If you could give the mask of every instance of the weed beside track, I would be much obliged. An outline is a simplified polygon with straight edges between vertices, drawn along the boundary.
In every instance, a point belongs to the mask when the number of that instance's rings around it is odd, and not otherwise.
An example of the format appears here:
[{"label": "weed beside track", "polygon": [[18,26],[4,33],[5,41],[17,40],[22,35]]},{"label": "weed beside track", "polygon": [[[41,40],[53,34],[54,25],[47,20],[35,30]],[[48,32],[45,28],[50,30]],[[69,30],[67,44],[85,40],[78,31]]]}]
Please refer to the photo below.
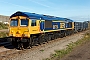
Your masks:
[{"label": "weed beside track", "polygon": [[63,57],[71,52],[72,52],[75,47],[79,46],[88,41],[90,41],[90,31],[88,31],[84,36],[83,38],[75,42],[73,42],[69,43],[65,49],[59,50],[55,50],[55,54],[53,54],[52,53],[51,58],[47,58],[44,60],[59,60]]}]

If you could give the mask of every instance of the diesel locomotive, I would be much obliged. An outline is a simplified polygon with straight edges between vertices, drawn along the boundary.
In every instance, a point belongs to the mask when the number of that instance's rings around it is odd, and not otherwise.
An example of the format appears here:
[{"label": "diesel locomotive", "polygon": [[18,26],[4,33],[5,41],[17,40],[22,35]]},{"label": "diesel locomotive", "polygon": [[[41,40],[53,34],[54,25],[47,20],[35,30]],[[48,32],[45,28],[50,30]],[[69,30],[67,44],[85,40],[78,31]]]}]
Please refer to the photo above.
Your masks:
[{"label": "diesel locomotive", "polygon": [[77,27],[80,25],[79,22],[75,22],[72,20],[71,19],[58,17],[46,15],[33,13],[25,12],[21,12],[19,11],[15,13],[10,16],[10,20],[8,21],[10,22],[9,27],[9,35],[8,33],[9,37],[10,42],[11,40],[12,45],[19,48],[19,49],[30,48],[34,45],[37,44],[42,44],[44,42],[48,42],[49,40],[53,40],[57,38],[62,37],[69,35],[70,35],[76,31],[80,30],[80,29],[84,30],[82,29],[87,29],[88,27],[88,25],[86,26],[84,26],[85,25],[88,23],[83,22],[85,23],[84,24],[83,26],[85,27],[83,28]]}]

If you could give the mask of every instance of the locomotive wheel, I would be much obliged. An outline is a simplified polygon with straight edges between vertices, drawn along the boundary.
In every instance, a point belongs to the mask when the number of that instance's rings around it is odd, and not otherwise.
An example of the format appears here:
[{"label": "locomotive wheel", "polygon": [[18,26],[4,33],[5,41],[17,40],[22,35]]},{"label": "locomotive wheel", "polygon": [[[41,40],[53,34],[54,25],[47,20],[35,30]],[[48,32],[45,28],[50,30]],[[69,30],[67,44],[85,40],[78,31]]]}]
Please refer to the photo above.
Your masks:
[{"label": "locomotive wheel", "polygon": [[45,35],[43,35],[42,38],[42,43],[45,43],[46,42]]},{"label": "locomotive wheel", "polygon": [[63,36],[64,34],[62,32],[60,38],[61,38],[65,37]]},{"label": "locomotive wheel", "polygon": [[68,34],[64,33],[64,37],[66,37],[66,35]]},{"label": "locomotive wheel", "polygon": [[55,34],[54,38],[57,39],[58,38],[56,34]]},{"label": "locomotive wheel", "polygon": [[55,36],[53,35],[51,35],[51,40],[54,40],[55,38]]},{"label": "locomotive wheel", "polygon": [[43,42],[43,40],[41,34],[38,38],[38,43],[40,46]]},{"label": "locomotive wheel", "polygon": [[12,41],[12,44],[15,48],[16,46],[16,42],[14,41]]},{"label": "locomotive wheel", "polygon": [[32,36],[31,38],[30,36],[29,43],[28,49],[29,47],[29,49],[32,48],[33,42]]},{"label": "locomotive wheel", "polygon": [[48,42],[49,38],[47,34],[45,36],[45,42],[49,43]]},{"label": "locomotive wheel", "polygon": [[48,36],[48,40],[50,41],[51,40],[51,36],[49,34]]},{"label": "locomotive wheel", "polygon": [[12,39],[12,45],[15,47],[19,46],[18,45],[17,41],[13,38]]},{"label": "locomotive wheel", "polygon": [[24,50],[23,43],[19,42],[18,45],[18,49],[23,50]]}]

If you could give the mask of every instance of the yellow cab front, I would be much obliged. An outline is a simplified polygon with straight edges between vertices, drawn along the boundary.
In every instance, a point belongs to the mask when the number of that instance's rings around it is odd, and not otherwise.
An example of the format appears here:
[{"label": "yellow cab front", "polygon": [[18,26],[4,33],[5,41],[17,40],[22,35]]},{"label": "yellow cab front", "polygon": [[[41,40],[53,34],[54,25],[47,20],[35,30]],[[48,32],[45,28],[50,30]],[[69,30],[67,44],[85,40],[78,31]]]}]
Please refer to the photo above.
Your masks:
[{"label": "yellow cab front", "polygon": [[18,16],[10,18],[9,33],[9,36],[16,37],[30,37],[29,28],[30,24],[29,26],[29,19],[23,16]]}]

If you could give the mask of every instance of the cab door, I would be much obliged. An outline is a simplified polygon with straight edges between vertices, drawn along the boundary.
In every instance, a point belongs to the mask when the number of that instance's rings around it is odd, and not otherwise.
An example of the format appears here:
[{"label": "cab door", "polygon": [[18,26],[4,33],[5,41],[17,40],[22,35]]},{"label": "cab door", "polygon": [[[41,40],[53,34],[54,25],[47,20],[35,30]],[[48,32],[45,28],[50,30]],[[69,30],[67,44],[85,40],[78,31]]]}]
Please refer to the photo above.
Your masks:
[{"label": "cab door", "polygon": [[39,20],[33,19],[31,19],[31,23],[30,30],[30,34],[36,34],[40,33],[40,25]]}]

